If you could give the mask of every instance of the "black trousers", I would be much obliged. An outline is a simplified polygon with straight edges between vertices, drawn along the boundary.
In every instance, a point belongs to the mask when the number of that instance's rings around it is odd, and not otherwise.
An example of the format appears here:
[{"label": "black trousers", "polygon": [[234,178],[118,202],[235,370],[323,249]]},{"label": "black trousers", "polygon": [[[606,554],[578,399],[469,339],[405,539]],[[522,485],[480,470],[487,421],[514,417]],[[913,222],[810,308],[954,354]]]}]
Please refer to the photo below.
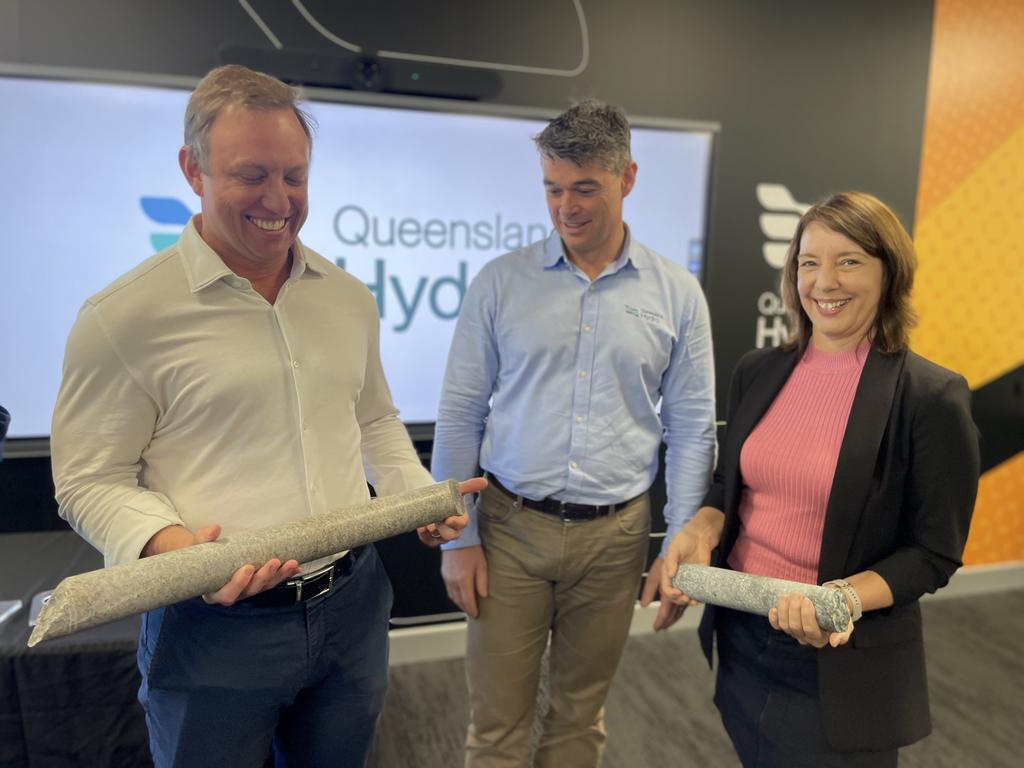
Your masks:
[{"label": "black trousers", "polygon": [[803,646],[785,633],[772,629],[765,617],[716,607],[716,630],[719,664],[716,683],[715,703],[744,768],[891,768],[897,765],[898,753],[896,749],[879,752],[839,752],[828,744],[824,732],[817,677],[817,650],[810,646]]}]

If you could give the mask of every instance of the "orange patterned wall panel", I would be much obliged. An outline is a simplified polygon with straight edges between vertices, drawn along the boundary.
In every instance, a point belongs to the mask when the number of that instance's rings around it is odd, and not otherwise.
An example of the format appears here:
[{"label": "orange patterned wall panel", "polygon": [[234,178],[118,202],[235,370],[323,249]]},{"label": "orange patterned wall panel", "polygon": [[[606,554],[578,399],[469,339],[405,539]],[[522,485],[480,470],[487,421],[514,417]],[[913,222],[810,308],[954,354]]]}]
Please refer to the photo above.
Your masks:
[{"label": "orange patterned wall panel", "polygon": [[917,219],[927,215],[1024,122],[1024,54],[1024,3],[1019,0],[936,0],[927,112],[917,207]]},{"label": "orange patterned wall panel", "polygon": [[[962,373],[975,389],[1019,369],[1024,362],[1024,311],[1019,300],[1024,290],[1024,3],[1019,0],[937,0],[915,231],[920,263],[913,299],[922,321],[912,337],[912,348],[938,363]],[[968,564],[1024,560],[1024,454],[1019,452],[983,475],[964,563]]]},{"label": "orange patterned wall panel", "polygon": [[983,475],[980,485],[978,499],[964,558],[965,564],[997,563],[1022,559],[1024,551],[1024,527],[1021,520],[1024,492],[1024,453],[1018,453],[1015,457],[999,465]]}]

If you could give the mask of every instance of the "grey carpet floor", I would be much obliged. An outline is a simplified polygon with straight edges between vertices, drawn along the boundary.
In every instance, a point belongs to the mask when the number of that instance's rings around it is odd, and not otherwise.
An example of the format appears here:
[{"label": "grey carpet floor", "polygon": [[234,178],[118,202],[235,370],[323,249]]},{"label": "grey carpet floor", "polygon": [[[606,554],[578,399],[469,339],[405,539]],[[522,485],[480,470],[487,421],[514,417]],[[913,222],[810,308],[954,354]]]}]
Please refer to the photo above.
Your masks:
[{"label": "grey carpet floor", "polygon": [[[900,768],[1009,768],[1024,764],[1024,654],[1024,589],[973,597],[924,602],[925,637],[934,730],[930,737],[900,752]],[[606,709],[607,744],[602,768],[663,768],[683,766],[734,768],[738,763],[712,703],[713,679],[701,654],[693,629],[675,632],[631,637],[613,683]],[[462,747],[468,713],[462,660],[398,666],[391,670],[391,686],[370,765],[376,768],[454,768],[462,764]]]}]

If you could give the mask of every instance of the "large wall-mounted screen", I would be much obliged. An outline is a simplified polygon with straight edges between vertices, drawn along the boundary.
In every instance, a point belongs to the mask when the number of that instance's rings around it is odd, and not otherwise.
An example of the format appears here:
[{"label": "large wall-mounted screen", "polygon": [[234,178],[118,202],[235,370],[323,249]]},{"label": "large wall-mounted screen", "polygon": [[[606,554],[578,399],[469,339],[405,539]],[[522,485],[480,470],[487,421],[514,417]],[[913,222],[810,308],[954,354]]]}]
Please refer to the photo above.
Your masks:
[{"label": "large wall-mounted screen", "polygon": [[[537,155],[530,137],[543,127],[543,116],[529,117],[448,110],[443,102],[417,102],[417,108],[320,100],[328,95],[314,92],[310,110],[318,122],[310,181],[310,214],[301,235],[303,241],[365,282],[375,294],[382,317],[382,356],[395,401],[405,422],[433,422],[452,329],[467,284],[486,261],[550,233]],[[0,401],[12,414],[10,437],[47,437],[59,380],[65,338],[84,299],[154,252],[173,243],[188,217],[200,208],[176,164],[188,89],[20,77],[0,77],[0,156],[6,182],[0,196],[5,235],[0,263]],[[626,203],[625,217],[640,240],[702,275],[712,130],[679,123],[637,120],[634,125],[633,152],[639,166],[638,184]]]}]

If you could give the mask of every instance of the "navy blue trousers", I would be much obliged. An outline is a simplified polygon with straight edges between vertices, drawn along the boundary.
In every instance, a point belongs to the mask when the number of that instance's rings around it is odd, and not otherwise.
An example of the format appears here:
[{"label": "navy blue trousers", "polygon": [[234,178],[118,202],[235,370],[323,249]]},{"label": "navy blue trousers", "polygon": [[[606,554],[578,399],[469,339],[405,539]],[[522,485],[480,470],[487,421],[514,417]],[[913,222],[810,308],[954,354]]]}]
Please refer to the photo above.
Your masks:
[{"label": "navy blue trousers", "polygon": [[894,749],[881,752],[838,752],[826,740],[818,688],[817,650],[810,646],[803,646],[785,633],[772,629],[766,618],[718,607],[716,611],[716,632],[719,663],[716,684],[715,703],[744,768],[894,768],[897,764],[898,751]]},{"label": "navy blue trousers", "polygon": [[137,658],[142,677],[139,699],[144,709],[156,768],[177,767],[260,768],[272,749],[277,768],[337,766],[361,768],[365,763],[387,687],[387,631],[393,593],[375,549],[368,546],[355,557],[348,574],[337,578],[329,594],[288,607],[257,607],[242,601],[232,607],[212,606],[197,598],[147,613],[143,618]]}]

